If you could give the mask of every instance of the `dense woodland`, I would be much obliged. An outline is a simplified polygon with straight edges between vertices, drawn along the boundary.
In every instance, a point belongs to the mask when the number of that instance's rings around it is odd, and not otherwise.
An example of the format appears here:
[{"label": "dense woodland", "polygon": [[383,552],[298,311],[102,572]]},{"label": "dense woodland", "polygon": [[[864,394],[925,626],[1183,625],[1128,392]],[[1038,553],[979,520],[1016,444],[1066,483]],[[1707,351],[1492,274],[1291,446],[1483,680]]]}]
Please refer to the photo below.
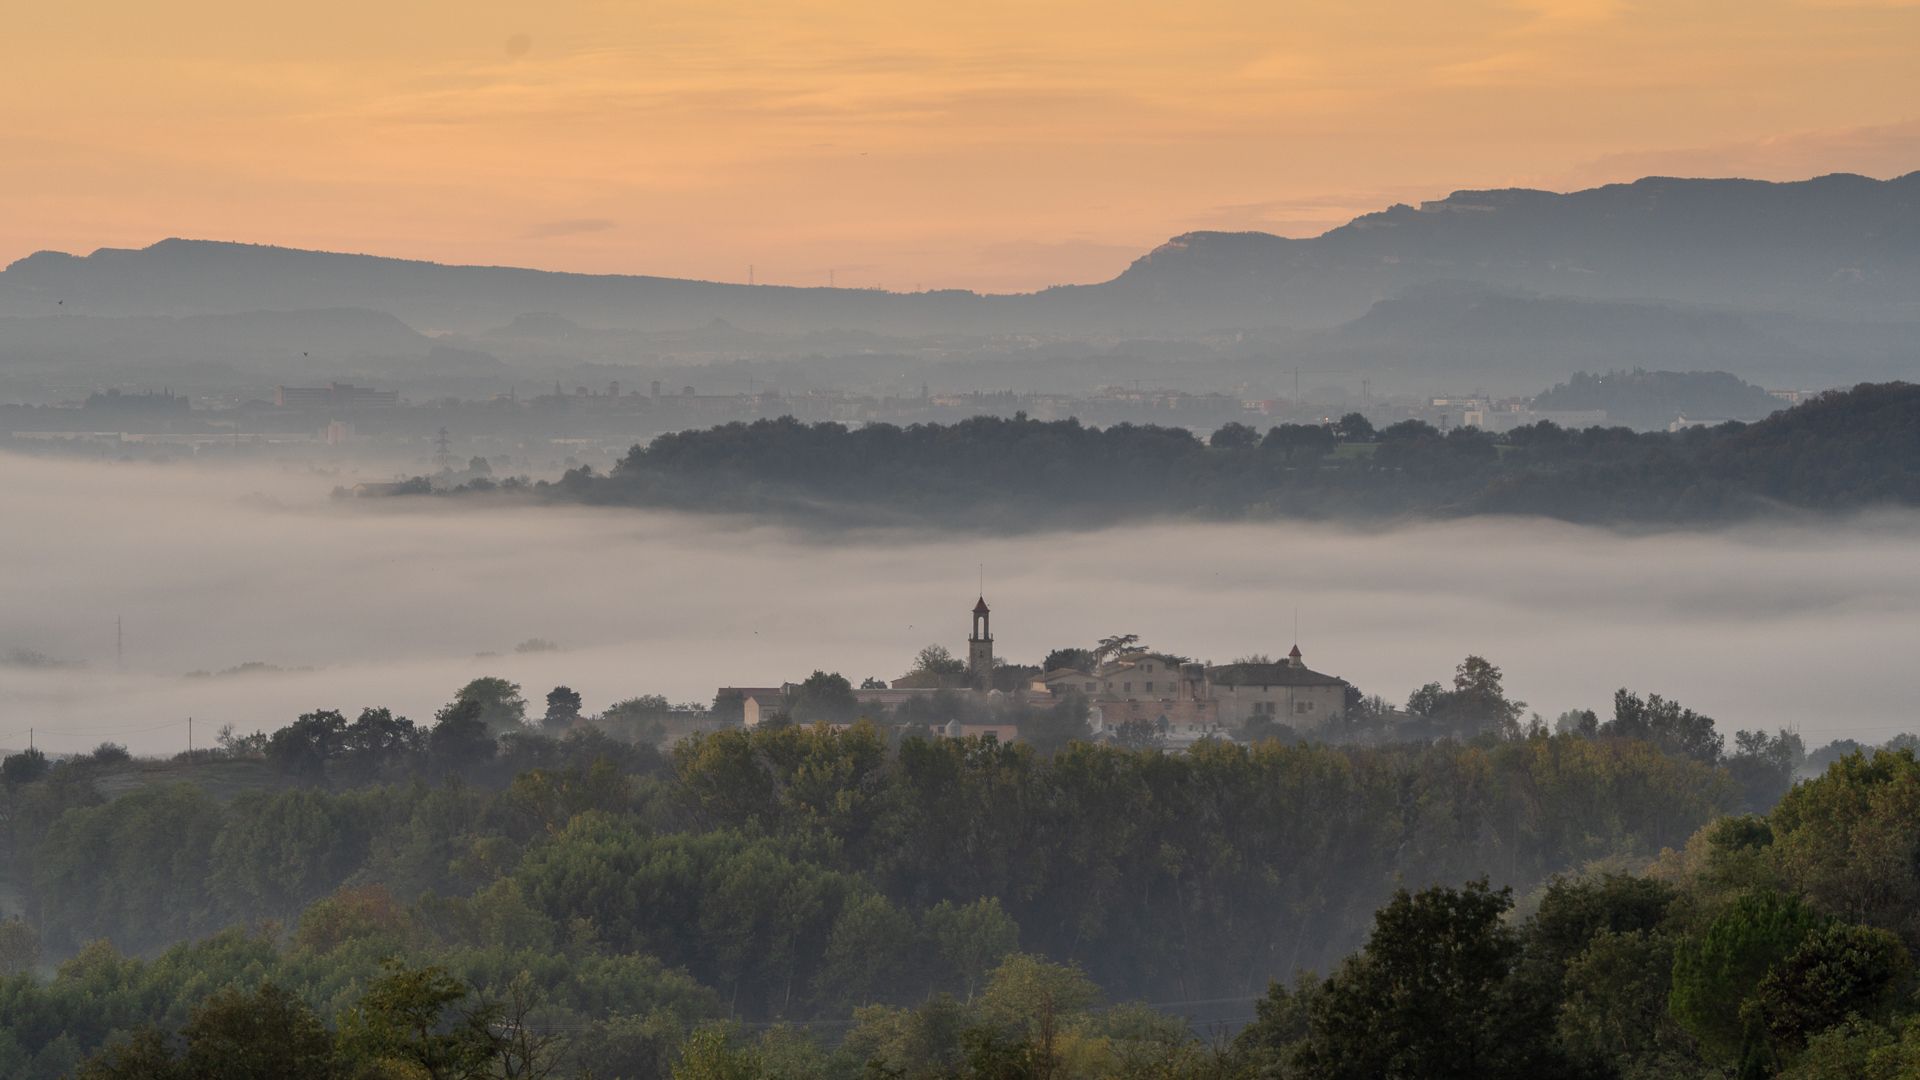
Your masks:
[{"label": "dense woodland", "polygon": [[[1377,431],[1357,413],[1327,425],[1281,425],[1265,432],[1234,422],[1203,439],[1184,429],[1121,424],[1099,430],[1076,422],[979,417],[952,425],[812,424],[786,419],[667,434],[631,451],[607,476],[582,468],[534,488],[549,497],[594,503],[760,512],[826,520],[1013,528],[1157,517],[1381,519],[1490,513],[1535,514],[1582,522],[1655,525],[1731,521],[1763,515],[1920,505],[1920,386],[1891,382],[1832,392],[1757,422],[1647,434],[1620,427],[1565,430],[1545,421],[1496,436],[1470,427],[1441,432],[1420,421],[1405,421]],[[465,490],[499,490],[487,480]]]},{"label": "dense woodland", "polygon": [[1055,747],[927,738],[898,718],[721,729],[658,747],[609,735],[560,687],[536,720],[511,682],[476,679],[426,725],[377,709],[311,712],[271,735],[230,733],[194,760],[138,761],[114,745],[58,762],[26,752],[0,763],[7,887],[26,914],[0,923],[0,1074],[21,1077],[1095,1077],[1727,1075],[1724,1068],[1799,1069],[1837,1055],[1901,1055],[1908,949],[1920,941],[1920,767],[1909,750],[1822,749],[1828,772],[1774,804],[1804,761],[1797,737],[1738,732],[1731,753],[1713,721],[1656,695],[1618,694],[1611,710],[1522,723],[1493,666],[1469,657],[1452,680],[1416,690],[1399,741],[1354,731],[1348,743],[1210,742],[1180,754],[1067,740]]}]

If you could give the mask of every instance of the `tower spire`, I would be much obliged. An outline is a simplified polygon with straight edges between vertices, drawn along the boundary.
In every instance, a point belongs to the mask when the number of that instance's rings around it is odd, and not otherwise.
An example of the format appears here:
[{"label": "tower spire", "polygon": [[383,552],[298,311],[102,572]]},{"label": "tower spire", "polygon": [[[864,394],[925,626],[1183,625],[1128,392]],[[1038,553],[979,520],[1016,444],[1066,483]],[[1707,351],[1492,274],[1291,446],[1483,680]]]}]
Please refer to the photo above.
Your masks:
[{"label": "tower spire", "polygon": [[973,689],[983,692],[991,689],[994,662],[990,626],[990,609],[985,600],[983,591],[972,610],[972,631],[968,640],[969,677]]}]

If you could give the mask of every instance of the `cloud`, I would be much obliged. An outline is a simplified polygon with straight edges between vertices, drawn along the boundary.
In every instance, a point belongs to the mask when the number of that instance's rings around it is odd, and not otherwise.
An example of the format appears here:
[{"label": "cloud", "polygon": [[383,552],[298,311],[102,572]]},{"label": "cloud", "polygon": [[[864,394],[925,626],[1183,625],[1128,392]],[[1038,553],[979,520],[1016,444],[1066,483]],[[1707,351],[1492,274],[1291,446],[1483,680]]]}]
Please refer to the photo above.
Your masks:
[{"label": "cloud", "polygon": [[553,238],[610,231],[617,227],[617,223],[611,219],[599,218],[578,218],[552,221],[535,224],[521,235],[525,238],[532,239]]}]

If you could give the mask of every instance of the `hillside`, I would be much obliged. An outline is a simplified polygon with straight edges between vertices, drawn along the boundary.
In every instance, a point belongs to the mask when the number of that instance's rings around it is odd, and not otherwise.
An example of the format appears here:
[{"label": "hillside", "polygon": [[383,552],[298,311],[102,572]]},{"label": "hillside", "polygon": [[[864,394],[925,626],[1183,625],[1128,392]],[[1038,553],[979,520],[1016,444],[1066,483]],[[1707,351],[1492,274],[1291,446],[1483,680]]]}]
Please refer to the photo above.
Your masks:
[{"label": "hillside", "polygon": [[[1920,506],[1920,385],[1893,383],[1833,392],[1755,423],[1640,434],[1621,427],[1570,431],[1543,423],[1493,437],[1470,427],[1444,433],[1410,420],[1375,433],[1359,418],[1332,426],[1281,425],[1264,434],[1235,424],[1205,443],[1184,429],[1129,425],[1097,429],[1076,422],[979,417],[953,425],[805,425],[790,418],[668,434],[632,451],[609,476],[576,471],[538,490],[565,501],[749,512],[805,520],[987,529],[1072,528],[1159,517],[1215,519],[1305,518],[1362,521],[1516,513],[1605,525],[1698,526],[1793,512],[1845,512],[1885,506]],[[1141,489],[1164,494],[1142,501]]]},{"label": "hillside", "polygon": [[1371,305],[1424,282],[1449,280],[1564,297],[1799,311],[1839,318],[1920,319],[1920,172],[1890,180],[1838,174],[1794,183],[1654,178],[1566,194],[1527,190],[1465,191],[1416,207],[1402,205],[1366,215],[1314,239],[1288,239],[1264,234],[1194,233],[1170,239],[1109,282],[1007,297],[948,292],[901,295],[859,290],[751,286],[642,276],[592,275],[474,266],[172,238],[139,250],[103,249],[85,257],[46,251],[19,260],[0,273],[0,314],[185,315],[312,307],[353,307],[387,311],[424,332],[479,332],[533,311],[591,324],[675,330],[724,319],[747,330],[784,333],[853,328],[887,333],[1192,331],[1216,327],[1329,326],[1364,315]]}]

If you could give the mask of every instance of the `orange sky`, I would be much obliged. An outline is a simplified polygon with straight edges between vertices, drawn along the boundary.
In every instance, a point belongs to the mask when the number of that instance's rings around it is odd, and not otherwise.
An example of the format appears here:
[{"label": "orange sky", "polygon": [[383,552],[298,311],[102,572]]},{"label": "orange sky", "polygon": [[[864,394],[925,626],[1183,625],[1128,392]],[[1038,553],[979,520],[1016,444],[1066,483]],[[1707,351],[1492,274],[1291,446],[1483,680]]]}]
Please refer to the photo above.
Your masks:
[{"label": "orange sky", "polygon": [[862,285],[1017,289],[1106,278],[1165,237],[1194,228],[1255,228],[1302,236],[1383,205],[1498,184],[1574,187],[1654,173],[1792,178],[1844,169],[1887,177],[1920,167],[1920,0],[1744,0],[1737,2],[1582,0],[1050,2],[761,2],[661,0],[337,0],[11,3],[0,61],[0,261],[46,247],[80,252],[183,235],[472,262],[743,280],[753,263],[762,282]]}]

